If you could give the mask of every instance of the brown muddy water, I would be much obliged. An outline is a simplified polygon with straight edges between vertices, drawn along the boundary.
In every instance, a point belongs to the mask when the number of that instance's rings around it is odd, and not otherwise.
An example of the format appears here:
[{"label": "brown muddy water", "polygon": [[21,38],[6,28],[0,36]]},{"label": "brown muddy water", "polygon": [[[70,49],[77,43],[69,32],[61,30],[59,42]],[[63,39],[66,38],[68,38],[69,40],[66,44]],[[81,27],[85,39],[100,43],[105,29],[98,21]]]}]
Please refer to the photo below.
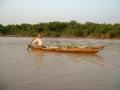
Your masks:
[{"label": "brown muddy water", "polygon": [[64,53],[60,53],[33,51],[27,51],[26,49],[28,44],[31,40],[33,38],[17,37],[0,37],[0,90],[120,90],[120,40],[112,40],[90,39],[77,39],[57,38],[58,39],[52,38],[45,38],[43,39],[44,43],[44,45],[61,45],[70,43],[71,44],[84,45],[89,44],[93,45],[104,44],[105,46],[104,50],[96,54],[86,54]]}]

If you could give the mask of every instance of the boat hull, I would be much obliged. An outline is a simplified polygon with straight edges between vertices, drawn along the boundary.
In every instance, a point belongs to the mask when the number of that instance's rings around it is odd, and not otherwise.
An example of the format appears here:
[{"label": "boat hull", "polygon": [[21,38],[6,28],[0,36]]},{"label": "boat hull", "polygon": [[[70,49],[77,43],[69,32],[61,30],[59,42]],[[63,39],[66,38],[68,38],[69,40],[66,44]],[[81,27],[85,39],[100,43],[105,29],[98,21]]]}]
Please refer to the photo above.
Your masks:
[{"label": "boat hull", "polygon": [[33,50],[45,51],[54,52],[66,52],[79,53],[95,53],[99,52],[103,50],[104,46],[92,47],[86,47],[82,48],[84,47],[74,48],[47,48],[39,47],[29,46],[29,48],[31,48]]}]

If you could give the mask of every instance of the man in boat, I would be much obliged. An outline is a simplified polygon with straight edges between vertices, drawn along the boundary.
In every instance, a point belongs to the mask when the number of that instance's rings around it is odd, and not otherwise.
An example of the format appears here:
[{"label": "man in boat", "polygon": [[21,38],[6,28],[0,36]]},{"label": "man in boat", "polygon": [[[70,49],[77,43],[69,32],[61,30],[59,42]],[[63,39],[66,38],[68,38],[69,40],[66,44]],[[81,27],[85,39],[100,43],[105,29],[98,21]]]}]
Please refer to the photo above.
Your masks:
[{"label": "man in boat", "polygon": [[42,37],[40,33],[38,33],[32,41],[31,43],[33,45],[31,46],[42,47]]}]

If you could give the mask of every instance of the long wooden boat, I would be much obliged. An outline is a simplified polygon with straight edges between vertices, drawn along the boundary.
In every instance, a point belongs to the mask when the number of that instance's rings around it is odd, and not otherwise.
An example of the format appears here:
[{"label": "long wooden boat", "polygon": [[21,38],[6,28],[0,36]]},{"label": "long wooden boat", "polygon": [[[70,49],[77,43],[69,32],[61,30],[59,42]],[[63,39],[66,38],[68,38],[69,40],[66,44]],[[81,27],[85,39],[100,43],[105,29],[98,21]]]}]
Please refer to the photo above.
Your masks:
[{"label": "long wooden boat", "polygon": [[58,52],[66,52],[79,53],[95,53],[99,52],[103,50],[104,46],[88,47],[84,47],[70,48],[61,48],[57,47],[59,48],[53,47],[37,47],[29,45],[28,44],[28,48],[32,49],[33,50],[45,51]]}]

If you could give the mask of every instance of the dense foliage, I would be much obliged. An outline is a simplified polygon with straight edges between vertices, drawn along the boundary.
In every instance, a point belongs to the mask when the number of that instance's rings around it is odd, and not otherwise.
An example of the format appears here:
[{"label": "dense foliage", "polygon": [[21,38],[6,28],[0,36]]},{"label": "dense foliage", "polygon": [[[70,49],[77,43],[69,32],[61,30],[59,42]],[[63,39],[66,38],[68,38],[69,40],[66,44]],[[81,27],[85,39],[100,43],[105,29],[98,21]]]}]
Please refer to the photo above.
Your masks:
[{"label": "dense foliage", "polygon": [[0,36],[8,35],[21,36],[34,36],[37,32],[41,32],[43,36],[50,37],[87,37],[104,38],[120,38],[120,24],[101,24],[89,22],[87,22],[84,24],[79,23],[75,21],[72,21],[68,22],[52,22],[46,23],[32,24],[34,25],[28,24],[23,24],[17,25],[19,24],[13,25],[9,25],[5,26],[1,24],[0,25]]}]

